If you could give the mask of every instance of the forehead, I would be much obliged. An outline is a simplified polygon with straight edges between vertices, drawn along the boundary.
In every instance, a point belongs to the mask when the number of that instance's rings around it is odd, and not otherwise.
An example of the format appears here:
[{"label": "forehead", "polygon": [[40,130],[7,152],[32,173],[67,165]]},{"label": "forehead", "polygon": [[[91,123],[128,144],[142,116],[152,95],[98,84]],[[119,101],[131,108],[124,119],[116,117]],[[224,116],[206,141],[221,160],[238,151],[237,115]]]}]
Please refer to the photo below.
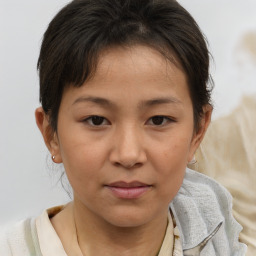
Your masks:
[{"label": "forehead", "polygon": [[179,69],[178,73],[186,76],[175,54],[171,53],[171,54],[167,53],[165,57],[157,50],[151,47],[142,45],[134,45],[132,46],[123,46],[113,47],[103,50],[100,55],[98,60],[97,67],[94,77],[94,79],[101,78],[102,76],[106,78],[109,75],[118,74],[117,71],[118,71],[124,75],[124,71],[135,76],[140,76],[144,74],[147,74],[148,79],[161,78],[166,79],[170,79],[174,76],[173,71],[174,67],[176,73]]},{"label": "forehead", "polygon": [[[132,103],[135,99],[142,100],[166,96],[176,98],[181,101],[187,100],[190,101],[189,92],[186,76],[182,69],[179,66],[177,60],[175,64],[164,57],[155,49],[144,46],[139,45],[131,47],[118,47],[105,50],[100,54],[96,70],[93,76],[80,87],[79,88],[71,86],[66,91],[73,92],[76,98],[81,94],[87,94],[87,96],[92,96],[107,97],[112,100],[116,100],[129,97]],[[65,91],[63,96],[65,98]]]}]

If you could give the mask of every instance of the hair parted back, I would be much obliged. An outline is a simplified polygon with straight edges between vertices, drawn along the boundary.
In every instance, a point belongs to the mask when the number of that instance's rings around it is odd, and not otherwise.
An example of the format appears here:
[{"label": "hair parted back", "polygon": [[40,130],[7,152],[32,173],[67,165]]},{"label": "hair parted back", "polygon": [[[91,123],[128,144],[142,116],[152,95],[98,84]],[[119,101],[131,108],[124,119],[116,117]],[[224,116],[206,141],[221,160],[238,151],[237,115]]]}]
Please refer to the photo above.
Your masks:
[{"label": "hair parted back", "polygon": [[68,86],[81,86],[84,82],[92,77],[96,69],[99,56],[104,49],[116,46],[128,46],[136,44],[142,44],[154,48],[170,61],[174,62],[174,53],[187,76],[194,112],[195,125],[197,129],[204,105],[209,103],[211,89],[209,85],[211,81],[209,73],[209,54],[205,39],[196,23],[189,13],[175,0],[74,0],[63,8],[50,23],[44,35],[38,62],[38,66],[40,81],[40,101],[44,111],[49,117],[52,128],[56,131],[59,108],[64,88]]}]

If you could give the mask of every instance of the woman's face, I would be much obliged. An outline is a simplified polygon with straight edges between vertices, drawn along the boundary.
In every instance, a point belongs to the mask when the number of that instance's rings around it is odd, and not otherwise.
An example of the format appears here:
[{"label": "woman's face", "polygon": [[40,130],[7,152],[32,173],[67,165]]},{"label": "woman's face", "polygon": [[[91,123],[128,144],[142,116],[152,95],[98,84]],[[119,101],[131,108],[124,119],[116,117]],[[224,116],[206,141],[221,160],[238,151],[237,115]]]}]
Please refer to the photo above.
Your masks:
[{"label": "woman's face", "polygon": [[64,92],[59,111],[57,135],[54,140],[51,153],[55,155],[56,162],[63,162],[68,177],[74,192],[74,201],[81,206],[88,212],[113,225],[123,227],[129,227],[141,225],[167,214],[168,205],[177,193],[182,183],[187,163],[191,160],[200,140],[200,134],[194,132],[193,109],[185,74],[181,69],[164,59],[156,50],[143,46],[135,46],[131,48],[117,48],[106,51],[101,55],[95,76],[79,88],[70,86]]}]

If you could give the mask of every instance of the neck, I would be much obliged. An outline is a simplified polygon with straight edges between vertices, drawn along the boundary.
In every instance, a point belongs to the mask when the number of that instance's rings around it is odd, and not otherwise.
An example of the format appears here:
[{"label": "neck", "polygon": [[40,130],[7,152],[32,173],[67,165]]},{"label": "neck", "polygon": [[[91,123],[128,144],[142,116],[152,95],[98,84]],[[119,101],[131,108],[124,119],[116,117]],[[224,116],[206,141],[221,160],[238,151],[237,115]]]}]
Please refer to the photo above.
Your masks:
[{"label": "neck", "polygon": [[160,249],[164,238],[167,225],[167,212],[161,216],[151,221],[140,226],[132,227],[118,227],[111,224],[102,219],[91,212],[87,208],[75,203],[73,205],[73,216],[76,229],[78,242],[83,255],[90,256],[94,255],[115,256],[130,256],[139,255],[156,256]]}]

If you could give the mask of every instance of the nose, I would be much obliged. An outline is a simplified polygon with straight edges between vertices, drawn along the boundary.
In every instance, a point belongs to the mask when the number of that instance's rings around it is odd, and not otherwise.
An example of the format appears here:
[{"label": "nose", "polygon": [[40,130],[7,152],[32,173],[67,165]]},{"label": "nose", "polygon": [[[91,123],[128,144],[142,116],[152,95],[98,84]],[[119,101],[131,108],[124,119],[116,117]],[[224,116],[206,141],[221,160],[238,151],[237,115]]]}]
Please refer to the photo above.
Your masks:
[{"label": "nose", "polygon": [[113,147],[110,155],[110,159],[111,163],[117,166],[121,166],[127,169],[129,169],[143,165],[147,161],[147,157],[142,138],[143,137],[136,127],[128,126],[117,130],[113,139]]}]

